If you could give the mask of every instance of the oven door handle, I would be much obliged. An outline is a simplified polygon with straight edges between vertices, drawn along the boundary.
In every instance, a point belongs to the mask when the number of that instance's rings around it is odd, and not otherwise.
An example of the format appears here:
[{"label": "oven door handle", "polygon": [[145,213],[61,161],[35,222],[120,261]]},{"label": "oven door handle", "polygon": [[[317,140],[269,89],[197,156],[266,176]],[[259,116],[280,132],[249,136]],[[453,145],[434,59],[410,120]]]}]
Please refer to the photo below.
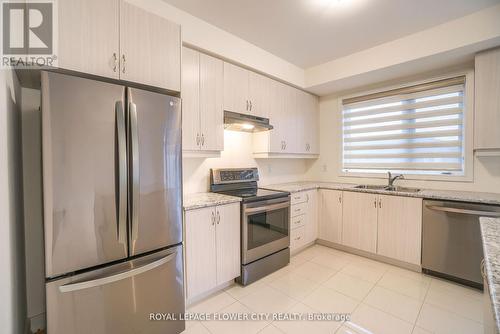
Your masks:
[{"label": "oven door handle", "polygon": [[246,208],[244,211],[245,214],[248,215],[263,212],[276,210],[278,209],[289,208],[290,206],[289,202],[285,202],[283,203],[275,204],[263,206],[262,207],[250,208]]}]

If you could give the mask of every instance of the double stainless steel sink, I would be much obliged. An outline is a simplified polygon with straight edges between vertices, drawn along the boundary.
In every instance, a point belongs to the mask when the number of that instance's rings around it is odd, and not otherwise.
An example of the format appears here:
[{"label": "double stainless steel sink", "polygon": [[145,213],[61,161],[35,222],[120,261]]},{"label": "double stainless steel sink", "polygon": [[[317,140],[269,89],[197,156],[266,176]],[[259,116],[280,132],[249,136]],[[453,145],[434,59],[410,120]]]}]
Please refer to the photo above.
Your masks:
[{"label": "double stainless steel sink", "polygon": [[374,190],[379,191],[396,192],[417,193],[421,191],[421,189],[415,188],[402,187],[398,186],[377,185],[358,185],[358,186],[353,187],[357,189]]}]

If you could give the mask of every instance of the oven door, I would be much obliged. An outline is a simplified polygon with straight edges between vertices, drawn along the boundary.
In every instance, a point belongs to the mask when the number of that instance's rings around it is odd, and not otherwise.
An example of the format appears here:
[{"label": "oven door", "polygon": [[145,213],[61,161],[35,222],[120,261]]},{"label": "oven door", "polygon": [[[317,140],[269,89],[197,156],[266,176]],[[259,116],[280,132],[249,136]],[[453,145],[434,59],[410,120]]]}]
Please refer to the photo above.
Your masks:
[{"label": "oven door", "polygon": [[243,205],[242,219],[243,223],[242,234],[242,261],[244,265],[286,248],[290,246],[290,197],[285,197],[276,199],[247,203]]}]

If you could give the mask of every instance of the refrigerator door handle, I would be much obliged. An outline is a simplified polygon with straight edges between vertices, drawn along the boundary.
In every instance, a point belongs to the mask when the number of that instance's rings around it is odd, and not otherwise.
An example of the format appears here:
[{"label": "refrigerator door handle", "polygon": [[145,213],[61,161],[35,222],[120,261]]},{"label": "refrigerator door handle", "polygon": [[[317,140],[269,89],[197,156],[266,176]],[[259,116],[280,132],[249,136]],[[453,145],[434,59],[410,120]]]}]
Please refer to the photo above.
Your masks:
[{"label": "refrigerator door handle", "polygon": [[60,292],[64,293],[77,291],[101,286],[122,280],[136,276],[154,269],[167,263],[174,259],[177,253],[175,252],[160,259],[139,267],[129,270],[125,272],[121,272],[108,276],[90,280],[74,283],[66,284],[59,287]]},{"label": "refrigerator door handle", "polygon": [[125,117],[122,101],[116,101],[115,108],[117,145],[118,173],[118,200],[116,203],[117,208],[118,236],[118,241],[122,244],[126,244],[127,232],[126,220],[127,218],[127,175],[126,140]]},{"label": "refrigerator door handle", "polygon": [[137,108],[134,103],[130,102],[129,105],[130,131],[130,150],[131,172],[130,177],[131,191],[130,195],[131,197],[131,240],[134,241],[138,239],[138,219],[139,201],[138,203],[139,195],[139,157],[138,138],[137,115]]}]

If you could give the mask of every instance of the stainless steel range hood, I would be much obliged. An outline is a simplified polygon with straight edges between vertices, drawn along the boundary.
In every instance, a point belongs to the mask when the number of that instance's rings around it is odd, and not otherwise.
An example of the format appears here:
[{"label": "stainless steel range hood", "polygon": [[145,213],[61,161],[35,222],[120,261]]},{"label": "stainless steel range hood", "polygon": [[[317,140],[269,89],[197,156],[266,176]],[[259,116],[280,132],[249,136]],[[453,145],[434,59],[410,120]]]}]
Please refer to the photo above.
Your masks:
[{"label": "stainless steel range hood", "polygon": [[256,132],[267,131],[273,129],[273,126],[269,124],[269,119],[255,116],[237,113],[228,111],[224,111],[224,128],[228,130],[240,131],[249,132]]}]

